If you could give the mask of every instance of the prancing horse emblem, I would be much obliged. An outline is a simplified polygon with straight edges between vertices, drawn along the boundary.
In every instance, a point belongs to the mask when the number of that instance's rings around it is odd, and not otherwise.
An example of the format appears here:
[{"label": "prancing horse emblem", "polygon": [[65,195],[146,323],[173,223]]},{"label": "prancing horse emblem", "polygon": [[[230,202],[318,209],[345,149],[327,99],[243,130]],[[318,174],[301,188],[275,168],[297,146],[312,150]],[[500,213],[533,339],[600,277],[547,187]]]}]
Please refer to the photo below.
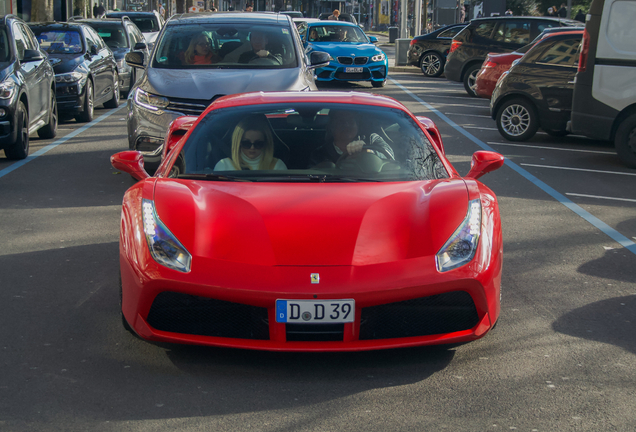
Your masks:
[{"label": "prancing horse emblem", "polygon": [[320,281],[320,277],[318,273],[313,273],[311,274],[310,275],[311,279],[311,283],[314,284],[318,284]]}]

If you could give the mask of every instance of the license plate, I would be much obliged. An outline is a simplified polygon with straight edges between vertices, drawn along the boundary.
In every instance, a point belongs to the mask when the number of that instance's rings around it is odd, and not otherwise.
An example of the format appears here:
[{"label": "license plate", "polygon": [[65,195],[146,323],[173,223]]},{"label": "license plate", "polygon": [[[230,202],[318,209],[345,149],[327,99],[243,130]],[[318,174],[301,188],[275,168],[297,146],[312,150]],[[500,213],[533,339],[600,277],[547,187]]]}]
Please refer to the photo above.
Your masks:
[{"label": "license plate", "polygon": [[361,73],[363,72],[363,68],[361,67],[346,67],[345,70],[346,73]]},{"label": "license plate", "polygon": [[355,313],[355,301],[351,299],[343,300],[276,300],[276,321],[282,323],[314,324],[321,323],[345,323],[354,321]]}]

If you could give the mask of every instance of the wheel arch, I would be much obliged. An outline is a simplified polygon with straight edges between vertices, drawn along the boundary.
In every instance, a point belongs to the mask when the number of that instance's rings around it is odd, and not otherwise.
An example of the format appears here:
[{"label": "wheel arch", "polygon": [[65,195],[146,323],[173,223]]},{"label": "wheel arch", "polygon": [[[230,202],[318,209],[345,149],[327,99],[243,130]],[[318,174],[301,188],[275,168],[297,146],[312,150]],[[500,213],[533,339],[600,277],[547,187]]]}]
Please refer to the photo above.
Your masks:
[{"label": "wheel arch", "polygon": [[476,59],[477,60],[472,60],[465,63],[464,67],[462,68],[461,77],[461,81],[464,81],[465,75],[467,70],[471,68],[474,65],[479,65],[483,64],[483,58],[482,60]]},{"label": "wheel arch", "polygon": [[636,103],[635,103],[625,108],[618,114],[613,123],[610,135],[610,141],[614,141],[617,131],[623,121],[633,115],[636,115]]},{"label": "wheel arch", "polygon": [[506,102],[513,99],[522,99],[530,103],[535,111],[538,111],[536,102],[531,98],[525,94],[521,93],[509,93],[504,96],[500,97],[495,103],[491,112],[491,118],[495,121],[498,112],[502,105]]}]

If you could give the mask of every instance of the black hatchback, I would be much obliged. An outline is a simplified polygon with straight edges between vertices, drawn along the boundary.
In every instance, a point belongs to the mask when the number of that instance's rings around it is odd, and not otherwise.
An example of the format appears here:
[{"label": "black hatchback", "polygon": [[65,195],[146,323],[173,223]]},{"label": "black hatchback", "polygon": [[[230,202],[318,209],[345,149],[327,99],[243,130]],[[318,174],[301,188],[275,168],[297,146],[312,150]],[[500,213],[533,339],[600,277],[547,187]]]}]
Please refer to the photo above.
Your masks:
[{"label": "black hatchback", "polygon": [[464,22],[443,27],[433,32],[415,37],[411,40],[409,49],[407,54],[408,64],[419,67],[425,76],[430,77],[435,77],[439,76],[443,73],[447,55],[450,49],[453,37],[467,26]]},{"label": "black hatchback", "polygon": [[499,132],[506,139],[512,141],[522,141],[532,138],[539,127],[552,136],[563,136],[568,133],[566,129],[571,114],[574,84],[573,83],[579,60],[579,48],[583,33],[581,29],[568,32],[556,33],[539,41],[500,78],[492,94],[490,110],[492,118],[496,121]]},{"label": "black hatchback", "polygon": [[488,53],[503,53],[512,52],[526,45],[547,28],[562,26],[581,26],[579,21],[550,17],[521,17],[507,16],[475,19],[466,27],[454,37],[448,54],[444,71],[446,78],[451,81],[463,82],[467,93],[471,96],[476,97],[475,88],[475,81],[482,64]]},{"label": "black hatchback", "polygon": [[119,104],[119,80],[116,63],[113,53],[94,29],[85,24],[72,22],[68,23],[29,23],[29,27],[33,30],[41,46],[48,54],[50,62],[55,72],[57,102],[60,116],[74,116],[78,122],[87,122],[92,121],[94,113],[94,106],[103,103],[106,108],[116,108]]},{"label": "black hatchback", "polygon": [[57,130],[57,116],[54,71],[46,59],[46,53],[41,51],[37,41],[25,22],[12,14],[0,18],[0,149],[4,149],[7,159],[25,159],[29,154],[29,133],[36,130],[41,138],[54,138]]}]

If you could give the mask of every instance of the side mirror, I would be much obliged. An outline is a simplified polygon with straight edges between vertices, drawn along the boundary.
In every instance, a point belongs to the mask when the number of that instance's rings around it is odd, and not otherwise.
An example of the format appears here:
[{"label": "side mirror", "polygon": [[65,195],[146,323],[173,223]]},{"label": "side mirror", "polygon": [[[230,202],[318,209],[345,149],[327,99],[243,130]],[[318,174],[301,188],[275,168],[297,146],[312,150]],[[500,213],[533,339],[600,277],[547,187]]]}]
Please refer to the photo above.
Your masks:
[{"label": "side mirror", "polygon": [[496,170],[501,167],[504,163],[505,158],[499,153],[488,151],[478,151],[473,154],[471,164],[471,169],[465,177],[477,179],[489,172]]},{"label": "side mirror", "polygon": [[144,58],[145,56],[143,52],[139,51],[135,51],[131,52],[128,52],[125,56],[125,60],[128,65],[132,67],[139,68],[144,68]]},{"label": "side mirror", "polygon": [[378,42],[378,38],[374,36],[369,36],[369,39],[371,43],[376,43]]},{"label": "side mirror", "polygon": [[44,60],[45,58],[39,50],[32,50],[26,49],[23,54],[22,62],[28,62]]},{"label": "side mirror", "polygon": [[417,120],[422,124],[433,140],[433,144],[438,148],[443,155],[445,155],[445,151],[442,140],[440,132],[435,124],[430,118],[422,116],[416,116]]},{"label": "side mirror", "polygon": [[90,52],[91,56],[95,56],[98,55],[98,47],[95,45],[91,45],[90,50]]},{"label": "side mirror", "polygon": [[329,53],[322,51],[312,51],[310,54],[310,68],[318,68],[323,67],[328,65],[331,60],[334,60]]},{"label": "side mirror", "polygon": [[148,47],[146,43],[144,42],[138,42],[134,45],[133,50],[134,51],[144,51],[148,49]]},{"label": "side mirror", "polygon": [[124,151],[112,155],[110,159],[112,166],[116,169],[127,173],[137,180],[142,180],[150,177],[144,168],[144,162],[143,155],[137,151]]}]

